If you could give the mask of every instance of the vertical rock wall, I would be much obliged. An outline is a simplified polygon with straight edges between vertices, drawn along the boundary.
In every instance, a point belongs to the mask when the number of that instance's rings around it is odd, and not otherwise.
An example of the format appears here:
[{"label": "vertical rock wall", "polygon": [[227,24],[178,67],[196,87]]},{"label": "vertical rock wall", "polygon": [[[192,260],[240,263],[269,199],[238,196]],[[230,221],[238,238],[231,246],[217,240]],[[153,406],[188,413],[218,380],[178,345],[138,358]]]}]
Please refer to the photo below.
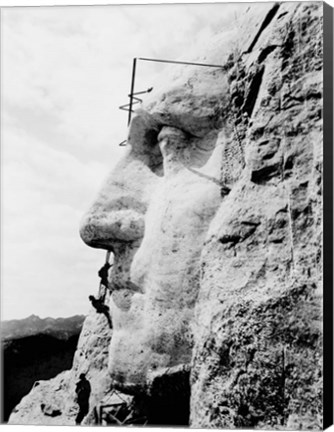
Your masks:
[{"label": "vertical rock wall", "polygon": [[103,315],[97,315],[93,309],[84,322],[71,370],[63,372],[50,380],[37,382],[28,395],[23,398],[19,404],[13,411],[9,419],[9,424],[46,425],[75,425],[75,418],[79,409],[76,400],[75,388],[81,373],[85,373],[87,378],[90,382],[92,390],[90,398],[90,414],[82,423],[95,424],[93,409],[102,402],[104,397],[110,392],[110,381],[107,370],[108,356],[108,350],[112,333]]},{"label": "vertical rock wall", "polygon": [[195,344],[192,367],[191,426],[196,427],[249,427],[305,429],[322,427],[322,199],[322,3],[285,3],[280,5],[272,4],[257,33],[231,61],[229,76],[233,128],[226,146],[225,159],[222,164],[222,176],[232,189],[221,205],[212,223],[202,255],[202,279],[196,310]]}]

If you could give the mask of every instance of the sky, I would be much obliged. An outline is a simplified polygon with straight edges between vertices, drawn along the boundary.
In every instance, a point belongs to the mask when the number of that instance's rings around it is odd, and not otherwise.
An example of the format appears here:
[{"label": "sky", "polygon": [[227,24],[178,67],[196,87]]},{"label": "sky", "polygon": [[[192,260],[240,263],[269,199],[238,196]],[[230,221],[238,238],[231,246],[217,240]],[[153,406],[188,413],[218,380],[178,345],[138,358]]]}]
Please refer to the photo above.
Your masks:
[{"label": "sky", "polygon": [[[94,198],[103,180],[125,151],[119,144],[127,136],[127,113],[117,108],[126,102],[130,87],[132,61],[133,57],[146,57],[168,59],[178,59],[200,40],[205,39],[236,17],[239,5],[216,4],[187,5],[29,7],[2,9],[1,22],[1,231],[1,320],[24,318],[32,314],[42,317],[63,317],[87,313],[90,305],[88,295],[96,293],[99,283],[97,272],[104,262],[105,251],[88,248],[79,237],[80,220]],[[163,71],[164,64],[141,62],[138,69],[136,91],[149,88],[155,76]],[[193,60],[184,55],[181,59],[189,61]]]}]

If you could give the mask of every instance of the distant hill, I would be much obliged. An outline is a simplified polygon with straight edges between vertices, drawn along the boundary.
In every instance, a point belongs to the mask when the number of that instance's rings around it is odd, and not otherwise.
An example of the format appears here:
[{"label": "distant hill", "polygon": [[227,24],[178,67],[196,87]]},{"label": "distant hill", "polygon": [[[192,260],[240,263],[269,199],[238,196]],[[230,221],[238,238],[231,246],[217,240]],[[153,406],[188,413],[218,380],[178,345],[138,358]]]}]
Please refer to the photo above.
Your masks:
[{"label": "distant hill", "polygon": [[83,315],[77,315],[67,318],[49,318],[42,319],[34,314],[26,318],[18,320],[1,321],[1,340],[15,339],[40,334],[48,335],[64,340],[78,333],[81,329],[85,316]]},{"label": "distant hill", "polygon": [[47,380],[72,367],[73,358],[82,326],[85,316],[80,315],[67,318],[48,318],[42,319],[34,314],[25,319],[5,321],[1,323],[1,337],[3,356],[3,396],[4,404],[2,421],[6,422],[12,410],[31,389],[36,380]]}]

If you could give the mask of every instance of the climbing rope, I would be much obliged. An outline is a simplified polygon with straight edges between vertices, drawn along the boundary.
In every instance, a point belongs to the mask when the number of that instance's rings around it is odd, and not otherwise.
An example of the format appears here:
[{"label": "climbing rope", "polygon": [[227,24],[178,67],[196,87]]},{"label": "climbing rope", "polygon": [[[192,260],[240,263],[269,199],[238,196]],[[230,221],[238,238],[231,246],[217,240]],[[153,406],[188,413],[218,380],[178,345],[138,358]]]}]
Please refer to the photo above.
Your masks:
[{"label": "climbing rope", "polygon": [[106,263],[109,263],[110,256],[111,254],[111,250],[108,250],[106,254]]}]

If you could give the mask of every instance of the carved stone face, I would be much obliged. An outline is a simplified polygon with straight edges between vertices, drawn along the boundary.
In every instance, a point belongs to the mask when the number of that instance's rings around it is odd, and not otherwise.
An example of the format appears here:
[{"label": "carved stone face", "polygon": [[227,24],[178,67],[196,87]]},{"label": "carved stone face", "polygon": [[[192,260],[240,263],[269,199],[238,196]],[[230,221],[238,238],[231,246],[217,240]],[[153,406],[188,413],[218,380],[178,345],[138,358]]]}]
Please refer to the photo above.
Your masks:
[{"label": "carved stone face", "polygon": [[114,262],[111,284],[113,288],[110,305],[114,329],[110,347],[109,370],[115,386],[125,392],[133,393],[144,391],[152,377],[168,368],[177,368],[181,365],[189,365],[192,353],[192,324],[194,317],[194,308],[200,284],[200,257],[209,224],[222,200],[220,182],[221,172],[221,130],[227,96],[227,79],[222,69],[208,68],[192,68],[185,66],[185,73],[167,84],[164,91],[153,91],[144,107],[134,115],[130,126],[127,145],[124,156],[110,175],[83,220],[81,228],[81,237],[89,246],[113,250]]}]

